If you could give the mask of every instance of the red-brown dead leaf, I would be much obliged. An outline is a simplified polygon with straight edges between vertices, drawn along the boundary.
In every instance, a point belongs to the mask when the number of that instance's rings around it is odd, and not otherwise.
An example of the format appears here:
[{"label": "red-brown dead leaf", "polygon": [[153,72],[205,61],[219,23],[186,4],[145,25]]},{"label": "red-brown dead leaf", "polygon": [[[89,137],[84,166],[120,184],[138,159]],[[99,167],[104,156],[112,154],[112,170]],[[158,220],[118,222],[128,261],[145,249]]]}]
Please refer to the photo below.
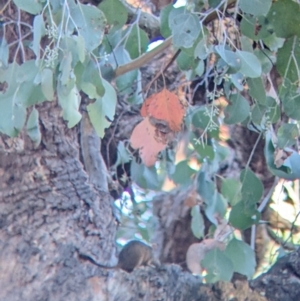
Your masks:
[{"label": "red-brown dead leaf", "polygon": [[161,92],[151,95],[145,102],[142,108],[141,113],[145,114],[158,120],[166,121],[168,125],[171,130],[176,132],[180,131],[183,119],[185,112],[185,110],[180,101],[177,95],[171,92],[164,88]]},{"label": "red-brown dead leaf", "polygon": [[150,104],[152,100],[150,96],[149,98],[146,99],[143,104],[141,108],[140,113],[142,117],[147,117],[148,115],[148,109]]},{"label": "red-brown dead leaf", "polygon": [[162,139],[162,137],[156,137],[156,128],[149,122],[149,118],[144,118],[144,120],[137,125],[134,129],[130,138],[131,146],[136,149],[139,149],[139,153],[142,160],[144,164],[148,167],[153,166],[157,160],[157,156],[160,151],[164,150],[167,144],[166,139]]}]

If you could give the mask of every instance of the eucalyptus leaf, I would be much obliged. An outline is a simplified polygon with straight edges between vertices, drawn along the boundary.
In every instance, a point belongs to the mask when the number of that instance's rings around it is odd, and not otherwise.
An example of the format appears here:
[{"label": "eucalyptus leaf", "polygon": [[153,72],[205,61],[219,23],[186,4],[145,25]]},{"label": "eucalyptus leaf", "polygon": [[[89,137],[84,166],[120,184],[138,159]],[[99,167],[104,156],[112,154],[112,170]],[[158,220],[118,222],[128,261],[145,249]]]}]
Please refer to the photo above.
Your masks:
[{"label": "eucalyptus leaf", "polygon": [[115,31],[116,30],[122,28],[122,26],[126,24],[128,17],[128,13],[126,8],[120,0],[103,0],[98,6],[98,7],[105,15],[108,24],[113,26]]},{"label": "eucalyptus leaf", "polygon": [[300,16],[299,12],[300,8],[300,4],[294,1],[288,0],[278,0],[273,3],[267,16],[268,20],[272,25],[277,37],[284,38],[289,38],[297,35],[300,39],[300,26],[299,28],[300,20]]},{"label": "eucalyptus leaf", "polygon": [[239,202],[241,198],[241,182],[233,178],[222,179],[221,193],[231,205],[232,206],[233,206]]},{"label": "eucalyptus leaf", "polygon": [[85,46],[88,52],[93,51],[96,47],[100,45],[102,41],[106,24],[106,19],[104,15],[101,10],[94,6],[81,4],[79,1],[76,4],[74,0],[67,0],[69,6],[70,14],[73,20],[68,22],[69,30],[72,31],[78,31],[78,34],[84,38],[85,42]]},{"label": "eucalyptus leaf", "polygon": [[277,132],[277,139],[278,137],[277,146],[281,149],[283,149],[287,147],[291,147],[295,145],[297,137],[299,137],[299,130],[296,124],[289,124],[283,123],[279,128]]},{"label": "eucalyptus leaf", "polygon": [[203,237],[204,235],[204,228],[205,230],[204,220],[202,215],[200,211],[200,207],[197,205],[198,206],[194,206],[191,210],[191,214],[192,218],[191,223],[191,229],[195,237],[199,239]]},{"label": "eucalyptus leaf", "polygon": [[240,202],[233,206],[230,212],[229,219],[229,221],[233,227],[237,228],[241,230],[244,230],[259,222],[261,216],[257,209],[256,210],[256,205],[253,204],[252,206],[246,206],[242,199]]},{"label": "eucalyptus leaf", "polygon": [[243,202],[247,203],[248,204],[255,204],[259,202],[263,194],[263,185],[260,179],[248,168],[247,168],[243,170],[242,171],[240,175],[240,180],[242,184],[241,193]]},{"label": "eucalyptus leaf", "polygon": [[169,5],[165,6],[161,9],[160,16],[160,31],[161,35],[165,38],[169,37],[172,33],[172,32],[169,26],[169,15],[172,9],[174,9],[173,5],[171,2]]},{"label": "eucalyptus leaf", "polygon": [[42,70],[41,75],[41,85],[42,91],[45,96],[47,100],[52,101],[54,97],[53,80],[53,72],[51,69],[47,68],[46,68]]},{"label": "eucalyptus leaf", "polygon": [[26,129],[28,135],[35,144],[36,147],[40,144],[41,140],[41,133],[39,127],[39,116],[38,111],[34,108],[33,108],[30,114],[27,122]]},{"label": "eucalyptus leaf", "polygon": [[252,53],[244,51],[241,51],[237,50],[237,52],[236,52],[240,60],[241,64],[240,72],[244,74],[246,76],[251,78],[255,78],[261,76],[262,72],[262,68],[260,62],[256,56]]},{"label": "eucalyptus leaf", "polygon": [[241,122],[245,120],[249,115],[250,111],[250,107],[248,101],[240,94],[234,94],[230,96],[229,103],[225,109],[224,111],[225,117],[224,121],[228,124],[233,124]]},{"label": "eucalyptus leaf", "polygon": [[272,2],[272,0],[250,0],[252,1],[246,0],[240,0],[239,3],[239,5],[242,11],[246,13],[253,14],[251,15],[257,16],[266,15],[268,12],[271,6]]},{"label": "eucalyptus leaf", "polygon": [[146,52],[149,43],[149,39],[148,36],[145,31],[140,28],[137,24],[135,24],[129,29],[130,31],[126,41],[125,47],[129,54],[132,60],[138,57],[142,54]]},{"label": "eucalyptus leaf", "polygon": [[169,16],[169,27],[171,28],[173,37],[173,42],[174,46],[179,48],[182,47],[188,48],[192,47],[197,38],[199,34],[201,29],[199,21],[196,15],[184,10],[179,14],[174,14],[172,9]]},{"label": "eucalyptus leaf", "polygon": [[75,126],[80,121],[82,116],[79,111],[79,107],[81,99],[78,89],[74,85],[73,88],[69,91],[65,91],[63,87],[60,83],[58,83],[57,88],[57,94],[59,103],[62,108],[63,112],[63,119],[67,121],[68,123],[68,128],[71,128]]},{"label": "eucalyptus leaf", "polygon": [[40,56],[40,43],[41,39],[45,34],[45,26],[44,22],[43,15],[38,15],[34,17],[33,26],[33,36],[32,49],[36,56],[36,59],[39,60]]},{"label": "eucalyptus leaf", "polygon": [[221,251],[217,248],[216,248],[206,253],[206,254],[201,262],[201,266],[206,269],[207,274],[205,278],[208,283],[214,283],[218,281],[230,281],[233,275],[234,267],[232,261]]},{"label": "eucalyptus leaf", "polygon": [[107,81],[103,80],[102,82],[105,89],[105,93],[104,93],[103,97],[99,97],[95,102],[87,106],[87,110],[91,121],[99,137],[103,138],[105,128],[110,126],[111,122],[114,118],[116,108],[117,100],[117,95],[115,89]]},{"label": "eucalyptus leaf", "polygon": [[248,279],[252,278],[255,272],[256,264],[255,253],[254,251],[249,245],[242,241],[235,238],[233,238],[226,247],[225,254],[232,262],[233,263],[234,271],[242,275],[245,275]]},{"label": "eucalyptus leaf", "polygon": [[36,15],[40,13],[43,7],[41,3],[38,2],[40,1],[32,0],[13,0],[13,1],[19,9],[20,9],[33,15]]},{"label": "eucalyptus leaf", "polygon": [[247,81],[249,88],[249,92],[250,96],[254,98],[258,103],[262,105],[266,105],[267,100],[266,99],[266,94],[262,79],[263,78],[259,77],[257,78],[248,78]]},{"label": "eucalyptus leaf", "polygon": [[8,67],[9,49],[7,42],[4,36],[1,40],[0,51],[0,68],[6,68]]},{"label": "eucalyptus leaf", "polygon": [[287,78],[292,82],[299,82],[300,78],[300,72],[299,68],[300,64],[300,38],[294,37],[290,37],[292,38],[287,39],[284,44],[282,48],[279,49],[277,57],[277,62],[276,67],[278,71],[282,77]]}]

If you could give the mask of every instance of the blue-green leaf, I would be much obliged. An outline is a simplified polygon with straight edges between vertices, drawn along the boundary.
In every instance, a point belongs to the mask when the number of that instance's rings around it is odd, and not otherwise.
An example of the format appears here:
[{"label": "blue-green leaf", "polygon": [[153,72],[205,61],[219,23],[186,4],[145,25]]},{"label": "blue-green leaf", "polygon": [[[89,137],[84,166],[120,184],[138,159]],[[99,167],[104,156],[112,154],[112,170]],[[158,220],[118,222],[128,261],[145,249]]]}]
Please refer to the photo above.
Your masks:
[{"label": "blue-green leaf", "polygon": [[104,79],[102,82],[105,89],[105,93],[104,93],[103,97],[99,97],[95,102],[87,106],[87,110],[91,121],[99,137],[103,138],[105,128],[110,126],[111,122],[114,118],[117,101],[117,95],[115,89]]}]

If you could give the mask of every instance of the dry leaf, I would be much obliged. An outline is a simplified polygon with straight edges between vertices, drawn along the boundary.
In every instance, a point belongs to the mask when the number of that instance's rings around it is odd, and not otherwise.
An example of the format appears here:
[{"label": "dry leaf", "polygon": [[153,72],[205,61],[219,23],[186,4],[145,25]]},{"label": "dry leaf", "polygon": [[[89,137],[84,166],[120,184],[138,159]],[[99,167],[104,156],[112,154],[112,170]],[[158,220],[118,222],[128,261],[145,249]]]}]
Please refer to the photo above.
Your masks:
[{"label": "dry leaf", "polygon": [[144,120],[137,125],[134,129],[130,138],[130,141],[133,148],[139,149],[139,153],[142,160],[145,165],[149,167],[154,165],[157,159],[157,156],[160,151],[164,150],[167,144],[166,141],[166,136],[165,138],[161,132],[159,138],[156,132],[156,128],[149,122],[149,118],[145,118]]},{"label": "dry leaf", "polygon": [[141,109],[141,116],[147,116],[152,117],[158,124],[158,121],[162,121],[166,122],[169,128],[173,131],[177,132],[181,130],[181,126],[185,112],[185,109],[181,103],[177,95],[171,92],[164,88],[161,92],[151,95],[144,103]]}]

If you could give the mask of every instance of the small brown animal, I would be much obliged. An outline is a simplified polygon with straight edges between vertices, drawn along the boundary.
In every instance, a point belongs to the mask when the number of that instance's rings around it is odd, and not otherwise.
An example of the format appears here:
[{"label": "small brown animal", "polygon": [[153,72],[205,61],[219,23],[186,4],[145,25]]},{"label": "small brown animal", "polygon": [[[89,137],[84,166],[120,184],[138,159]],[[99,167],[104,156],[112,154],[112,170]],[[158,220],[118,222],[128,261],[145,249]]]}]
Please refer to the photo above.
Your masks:
[{"label": "small brown animal", "polygon": [[90,261],[94,264],[100,267],[105,268],[112,269],[119,268],[124,270],[128,272],[132,272],[136,268],[142,266],[152,266],[150,265],[157,267],[161,265],[158,260],[154,258],[153,251],[152,253],[152,248],[148,245],[140,241],[136,240],[132,240],[125,245],[119,254],[118,263],[116,266],[107,266],[100,264],[93,259],[89,256],[82,254],[80,256]]}]

